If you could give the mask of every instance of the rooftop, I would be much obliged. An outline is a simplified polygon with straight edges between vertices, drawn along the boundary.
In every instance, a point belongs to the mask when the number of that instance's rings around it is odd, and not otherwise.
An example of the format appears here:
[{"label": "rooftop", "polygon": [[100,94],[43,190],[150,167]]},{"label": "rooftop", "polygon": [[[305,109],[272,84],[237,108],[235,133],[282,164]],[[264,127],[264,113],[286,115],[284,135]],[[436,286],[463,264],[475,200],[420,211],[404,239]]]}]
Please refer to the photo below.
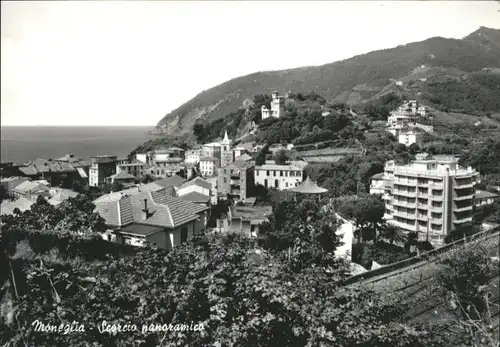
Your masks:
[{"label": "rooftop", "polygon": [[[145,191],[147,192],[140,192],[130,196],[124,196],[120,199],[115,201],[93,201],[96,206],[96,211],[106,220],[106,224],[114,226],[126,226],[133,223],[138,223],[148,225],[158,226],[172,229],[198,219],[198,213],[208,210],[208,207],[193,203],[182,199],[157,192]],[[143,210],[146,206],[145,200],[147,202],[148,218],[143,220]]]},{"label": "rooftop", "polygon": [[165,188],[173,186],[176,187],[180,187],[186,180],[183,178],[177,175],[174,175],[174,176],[166,178],[161,179],[153,182],[154,183]]},{"label": "rooftop", "polygon": [[212,189],[212,184],[206,180],[200,177],[197,177],[193,179],[182,184],[181,188],[187,187],[189,186],[196,185],[206,189]]},{"label": "rooftop", "polygon": [[126,172],[122,171],[114,175],[110,176],[113,180],[126,180],[135,179],[135,176],[132,175]]},{"label": "rooftop", "polygon": [[180,196],[179,197],[179,198],[190,202],[197,203],[208,203],[210,200],[210,196],[202,194],[198,192],[190,192],[190,193]]},{"label": "rooftop", "polygon": [[24,181],[18,185],[13,188],[13,191],[23,195],[30,194],[37,194],[47,192],[49,192],[50,189],[51,188],[41,183],[32,181]]},{"label": "rooftop", "polygon": [[280,165],[267,164],[260,166],[256,166],[256,169],[265,170],[286,170],[290,171],[294,170],[295,171],[304,171],[302,170],[304,169],[297,166],[291,165]]},{"label": "rooftop", "polygon": [[307,177],[305,181],[303,182],[298,186],[289,189],[289,192],[290,191],[303,194],[319,194],[327,192],[328,190],[324,188],[320,187],[308,177]]},{"label": "rooftop", "polygon": [[0,209],[0,215],[12,215],[14,210],[17,208],[22,212],[23,212],[30,209],[32,205],[36,202],[34,199],[30,199],[25,197],[19,197],[19,198],[13,201],[8,200],[4,200],[1,204]]},{"label": "rooftop", "polygon": [[500,197],[500,195],[495,193],[489,192],[490,191],[477,190],[475,193],[475,198],[478,199],[495,198],[496,198]]},{"label": "rooftop", "polygon": [[382,180],[384,177],[384,173],[382,172],[383,173],[378,173],[372,176],[371,178],[373,179],[377,179]]},{"label": "rooftop", "polygon": [[220,147],[221,145],[221,143],[219,142],[213,142],[211,143],[203,144],[203,147]]},{"label": "rooftop", "polygon": [[251,161],[253,158],[249,155],[246,153],[242,154],[242,155],[235,158],[235,161]]}]

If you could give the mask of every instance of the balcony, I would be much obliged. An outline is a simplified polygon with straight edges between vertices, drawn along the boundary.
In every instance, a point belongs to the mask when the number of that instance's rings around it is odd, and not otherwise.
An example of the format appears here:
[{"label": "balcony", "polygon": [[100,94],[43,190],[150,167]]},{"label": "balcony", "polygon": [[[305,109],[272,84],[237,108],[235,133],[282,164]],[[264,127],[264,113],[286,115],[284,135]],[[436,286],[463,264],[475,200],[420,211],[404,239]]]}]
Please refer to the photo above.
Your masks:
[{"label": "balcony", "polygon": [[398,210],[393,210],[392,212],[393,216],[397,216],[408,219],[415,219],[416,215],[415,213],[411,214],[406,212],[396,211]]},{"label": "balcony", "polygon": [[431,224],[440,225],[442,225],[443,224],[442,217],[440,218],[431,218]]},{"label": "balcony", "polygon": [[390,223],[399,227],[407,231],[417,231],[417,226],[415,225],[403,223],[395,220],[390,220]]},{"label": "balcony", "polygon": [[417,196],[420,197],[425,198],[429,198],[429,194],[428,193],[418,192],[417,191]]},{"label": "balcony", "polygon": [[429,219],[427,215],[418,214],[417,217],[418,220],[423,221],[428,221]]},{"label": "balcony", "polygon": [[413,187],[417,185],[417,181],[415,180],[410,180],[400,179],[396,178],[394,181],[394,184],[408,186]]},{"label": "balcony", "polygon": [[440,183],[429,183],[429,185],[428,186],[433,189],[435,189],[442,190],[443,188],[444,187],[442,182],[438,182]]},{"label": "balcony", "polygon": [[393,205],[395,205],[405,207],[412,208],[416,208],[416,203],[411,203],[403,201],[400,201],[395,199],[392,201]]},{"label": "balcony", "polygon": [[433,212],[442,213],[443,211],[443,207],[441,206],[431,206],[430,208],[431,212]]},{"label": "balcony", "polygon": [[455,185],[454,189],[464,189],[469,188],[469,189],[474,187],[474,183],[470,183],[460,184],[457,183],[457,185]]},{"label": "balcony", "polygon": [[454,212],[465,212],[473,209],[473,206],[472,205],[468,205],[468,206],[459,207],[455,206],[453,209]]},{"label": "balcony", "polygon": [[394,189],[392,192],[393,195],[396,195],[408,197],[416,197],[417,194],[416,191],[412,192],[407,191],[403,191]]},{"label": "balcony", "polygon": [[457,224],[461,224],[465,223],[472,222],[473,218],[474,217],[471,216],[467,217],[458,217],[460,218],[455,217],[453,221],[453,223]]},{"label": "balcony", "polygon": [[392,198],[393,197],[389,194],[383,194],[382,198],[384,199],[382,200],[391,200]]},{"label": "balcony", "polygon": [[443,201],[443,195],[430,195],[430,198],[435,201]]},{"label": "balcony", "polygon": [[417,209],[418,208],[428,209],[429,205],[428,204],[418,203],[417,205]]},{"label": "balcony", "polygon": [[455,195],[453,198],[453,200],[462,201],[462,200],[473,199],[474,195],[474,193],[470,192],[472,193],[469,193],[465,195],[459,196]]}]

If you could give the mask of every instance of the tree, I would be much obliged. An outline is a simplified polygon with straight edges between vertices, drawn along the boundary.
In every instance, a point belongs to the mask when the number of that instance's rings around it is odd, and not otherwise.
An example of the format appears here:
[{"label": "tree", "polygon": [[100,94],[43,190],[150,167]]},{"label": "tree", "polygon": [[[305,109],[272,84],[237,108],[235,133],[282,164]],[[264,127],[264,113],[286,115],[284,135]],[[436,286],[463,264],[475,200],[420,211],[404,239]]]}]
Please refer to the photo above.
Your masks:
[{"label": "tree", "polygon": [[282,150],[277,151],[274,157],[275,163],[278,165],[285,165],[288,159],[289,159],[287,154],[285,150],[282,149]]},{"label": "tree", "polygon": [[126,187],[120,182],[115,180],[112,184],[111,189],[114,192],[118,192],[124,189]]},{"label": "tree", "polygon": [[145,174],[141,179],[141,183],[146,184],[154,181],[156,179],[149,174]]},{"label": "tree", "polygon": [[264,165],[266,160],[266,155],[268,154],[269,150],[269,146],[267,143],[259,152],[257,155],[256,160],[256,165],[259,166]]},{"label": "tree", "polygon": [[379,237],[389,242],[390,242],[391,245],[395,243],[399,244],[403,244],[406,242],[407,238],[402,229],[393,224],[387,223],[385,223],[381,225],[380,229],[380,233]]},{"label": "tree", "polygon": [[341,216],[349,220],[353,220],[357,227],[356,234],[358,238],[358,242],[362,242],[363,239],[371,238],[371,239],[375,238],[375,232],[383,220],[383,216],[385,212],[385,205],[381,197],[374,195],[364,194],[360,196],[353,196],[345,198],[339,198],[334,201],[334,205]]}]

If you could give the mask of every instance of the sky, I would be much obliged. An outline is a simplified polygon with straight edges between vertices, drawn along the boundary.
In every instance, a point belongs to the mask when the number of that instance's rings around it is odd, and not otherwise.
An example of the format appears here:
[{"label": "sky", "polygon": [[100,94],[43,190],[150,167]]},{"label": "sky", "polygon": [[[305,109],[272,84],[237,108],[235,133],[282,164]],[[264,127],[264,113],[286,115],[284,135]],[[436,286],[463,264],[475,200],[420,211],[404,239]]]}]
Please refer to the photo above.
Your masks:
[{"label": "sky", "polygon": [[203,91],[235,77],[255,72],[325,64],[374,50],[388,48],[437,36],[452,38],[461,38],[483,26],[500,29],[500,1],[391,1],[387,2],[369,1],[289,1],[228,1],[224,2],[166,1],[81,1],[21,2],[7,1],[1,4],[1,125],[154,125],[166,114]]}]

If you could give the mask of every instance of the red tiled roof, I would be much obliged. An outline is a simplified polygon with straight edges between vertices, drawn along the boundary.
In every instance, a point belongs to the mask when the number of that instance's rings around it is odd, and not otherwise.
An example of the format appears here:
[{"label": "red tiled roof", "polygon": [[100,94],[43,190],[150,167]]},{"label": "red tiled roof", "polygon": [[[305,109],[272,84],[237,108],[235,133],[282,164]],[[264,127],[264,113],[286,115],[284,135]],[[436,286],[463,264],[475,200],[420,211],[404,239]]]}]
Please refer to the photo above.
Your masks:
[{"label": "red tiled roof", "polygon": [[176,187],[180,187],[185,181],[185,179],[177,175],[174,175],[174,176],[166,178],[165,178],[152,182],[166,188],[167,187],[173,186]]},{"label": "red tiled roof", "polygon": [[205,195],[198,192],[190,192],[190,193],[180,196],[181,199],[195,203],[206,203],[210,200],[210,196]]},{"label": "red tiled roof", "polygon": [[[106,221],[106,225],[123,226],[134,223],[159,226],[167,228],[174,228],[195,220],[198,218],[198,214],[208,209],[208,207],[200,205],[174,197],[168,196],[165,190],[162,196],[160,192],[139,192],[130,196],[124,196],[120,200],[114,201],[107,200],[94,202],[96,206],[96,210]],[[149,212],[149,216],[145,221],[143,218],[143,210],[145,206],[145,198],[147,201],[147,205]]]},{"label": "red tiled roof", "polygon": [[196,185],[206,189],[212,189],[212,184],[206,180],[200,177],[197,177],[185,183],[180,187],[182,188],[194,185]]}]

